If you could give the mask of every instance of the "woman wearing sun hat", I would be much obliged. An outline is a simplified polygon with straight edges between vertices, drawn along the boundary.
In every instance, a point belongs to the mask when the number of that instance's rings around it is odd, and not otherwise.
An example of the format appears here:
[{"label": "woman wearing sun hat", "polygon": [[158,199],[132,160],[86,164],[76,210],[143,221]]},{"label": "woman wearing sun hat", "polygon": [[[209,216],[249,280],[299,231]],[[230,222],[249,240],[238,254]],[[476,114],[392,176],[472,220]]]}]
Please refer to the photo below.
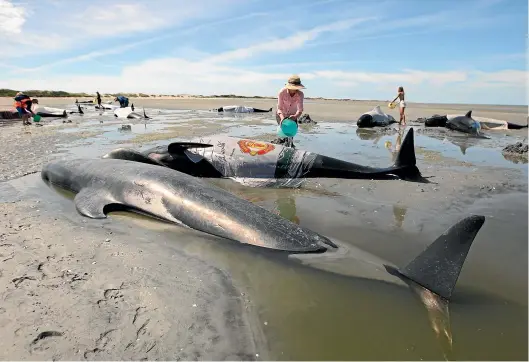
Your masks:
[{"label": "woman wearing sun hat", "polygon": [[283,119],[288,118],[296,121],[303,114],[303,109],[304,93],[300,90],[305,88],[298,75],[292,75],[288,80],[284,87],[279,91],[276,118],[278,124],[280,124]]}]

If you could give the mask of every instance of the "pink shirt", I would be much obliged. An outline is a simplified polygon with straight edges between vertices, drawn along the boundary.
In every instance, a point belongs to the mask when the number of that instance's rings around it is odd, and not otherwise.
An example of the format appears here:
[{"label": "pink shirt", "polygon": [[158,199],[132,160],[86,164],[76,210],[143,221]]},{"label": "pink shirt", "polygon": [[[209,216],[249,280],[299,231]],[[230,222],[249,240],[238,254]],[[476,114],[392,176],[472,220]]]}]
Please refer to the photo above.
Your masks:
[{"label": "pink shirt", "polygon": [[303,105],[304,95],[302,91],[298,90],[294,96],[290,95],[286,87],[281,89],[278,95],[277,114],[282,115],[286,118],[291,116],[300,117],[303,112]]}]

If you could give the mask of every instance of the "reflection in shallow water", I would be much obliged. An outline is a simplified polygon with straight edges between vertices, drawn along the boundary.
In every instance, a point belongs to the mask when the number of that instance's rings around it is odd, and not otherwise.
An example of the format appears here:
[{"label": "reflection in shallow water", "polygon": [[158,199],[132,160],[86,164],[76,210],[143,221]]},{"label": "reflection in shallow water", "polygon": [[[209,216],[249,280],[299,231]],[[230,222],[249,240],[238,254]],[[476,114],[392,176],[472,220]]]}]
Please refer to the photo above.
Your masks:
[{"label": "reflection in shallow water", "polygon": [[410,282],[409,284],[412,289],[419,297],[426,309],[431,326],[438,340],[445,359],[448,360],[452,359],[452,354],[453,338],[450,324],[449,303],[445,300],[434,293],[414,283]]},{"label": "reflection in shallow water", "polygon": [[356,132],[357,137],[361,140],[373,140],[374,145],[375,144],[379,143],[378,142],[382,137],[386,137],[395,133],[395,129],[391,128],[373,129],[358,128],[357,127]]},{"label": "reflection in shallow water", "polygon": [[406,215],[407,209],[406,207],[396,204],[394,205],[393,206],[393,212],[395,223],[398,228],[402,228],[403,223]]},{"label": "reflection in shallow water", "polygon": [[283,197],[278,195],[276,202],[276,209],[278,214],[284,218],[289,220],[299,225],[300,224],[300,220],[296,213],[297,212],[295,198],[290,195],[287,197]]},{"label": "reflection in shallow water", "polygon": [[404,128],[400,127],[399,127],[395,141],[395,145],[393,148],[391,141],[386,141],[384,145],[386,149],[390,152],[392,160],[392,162],[395,162],[401,147],[402,142],[404,133]]}]

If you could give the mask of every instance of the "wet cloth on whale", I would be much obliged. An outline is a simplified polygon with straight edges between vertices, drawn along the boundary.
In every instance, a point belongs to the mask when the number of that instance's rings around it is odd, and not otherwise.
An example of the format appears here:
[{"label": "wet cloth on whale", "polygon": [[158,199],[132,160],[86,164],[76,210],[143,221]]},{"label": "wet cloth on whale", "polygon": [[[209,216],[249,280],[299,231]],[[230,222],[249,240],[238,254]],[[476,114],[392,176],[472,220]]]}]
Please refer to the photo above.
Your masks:
[{"label": "wet cloth on whale", "polygon": [[[267,142],[219,136],[197,138],[192,141],[213,145],[213,147],[205,148],[189,148],[187,152],[200,156],[208,161],[225,177],[264,179],[285,178],[300,178],[310,170],[317,155],[308,151],[298,150]],[[201,160],[196,158],[196,162]]]},{"label": "wet cloth on whale", "polygon": [[372,116],[373,120],[378,123],[382,123],[388,121],[395,121],[394,117],[390,115],[385,113],[381,110],[380,106],[375,106],[371,111],[364,113]]},{"label": "wet cloth on whale", "polygon": [[251,107],[239,106],[235,105],[231,105],[229,106],[225,106],[221,107],[224,112],[244,113],[253,113],[255,108]]}]

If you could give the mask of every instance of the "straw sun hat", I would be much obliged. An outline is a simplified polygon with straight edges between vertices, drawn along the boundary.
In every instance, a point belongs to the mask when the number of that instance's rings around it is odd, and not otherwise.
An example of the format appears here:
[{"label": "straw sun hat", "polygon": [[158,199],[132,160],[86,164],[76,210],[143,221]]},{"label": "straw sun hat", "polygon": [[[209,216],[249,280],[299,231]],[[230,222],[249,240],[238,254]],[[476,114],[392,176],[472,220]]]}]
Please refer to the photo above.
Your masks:
[{"label": "straw sun hat", "polygon": [[296,90],[305,89],[305,87],[301,82],[300,77],[297,75],[294,75],[290,76],[286,84],[286,88]]}]

